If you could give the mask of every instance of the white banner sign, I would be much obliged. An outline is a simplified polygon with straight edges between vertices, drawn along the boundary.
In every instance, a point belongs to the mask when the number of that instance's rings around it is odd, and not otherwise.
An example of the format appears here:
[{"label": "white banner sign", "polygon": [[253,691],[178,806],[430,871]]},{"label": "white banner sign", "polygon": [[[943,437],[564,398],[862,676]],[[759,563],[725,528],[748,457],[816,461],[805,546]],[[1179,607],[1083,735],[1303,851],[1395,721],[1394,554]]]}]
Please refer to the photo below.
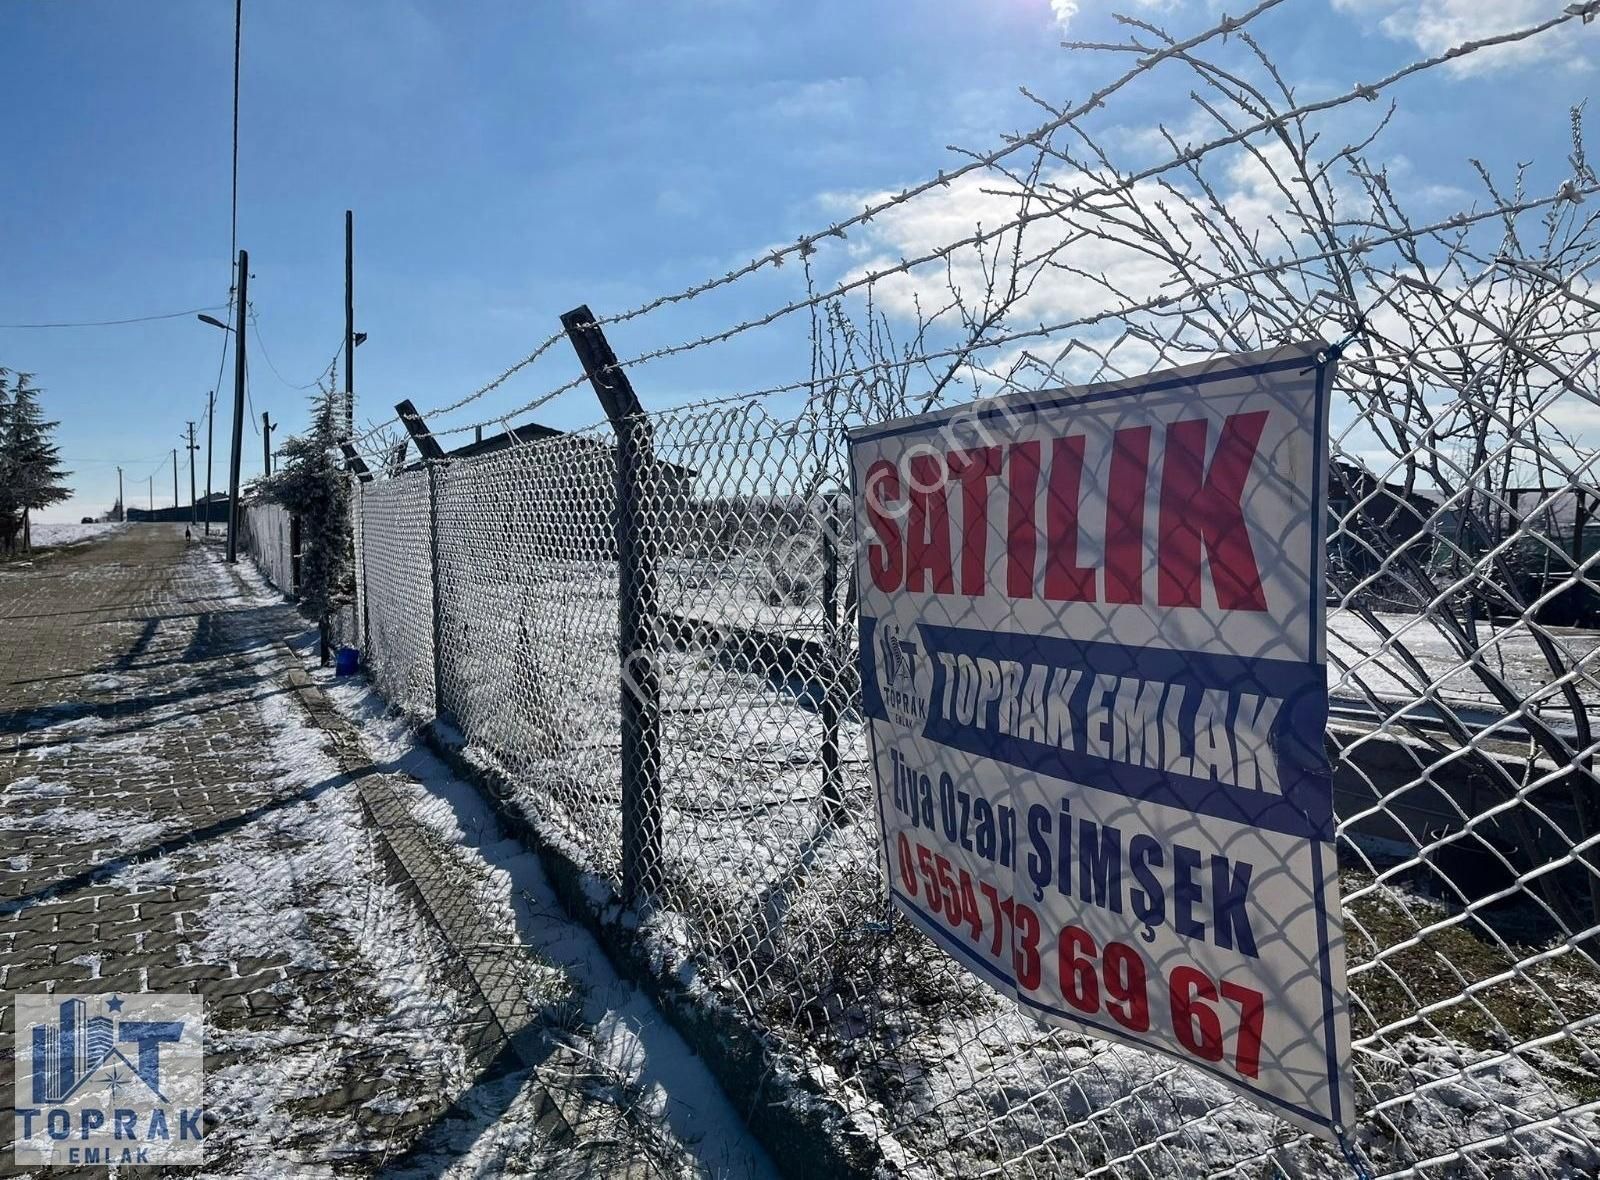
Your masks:
[{"label": "white banner sign", "polygon": [[1327,708],[1323,584],[1328,395],[1333,363],[1314,344],[1212,362],[1109,385],[1013,397],[852,431],[863,695],[872,745],[887,876],[897,907],[963,964],[1040,1018],[1165,1053],[1221,1079],[1282,1116],[1331,1139],[1351,1118],[1348,1021],[1329,768],[1323,744]]}]

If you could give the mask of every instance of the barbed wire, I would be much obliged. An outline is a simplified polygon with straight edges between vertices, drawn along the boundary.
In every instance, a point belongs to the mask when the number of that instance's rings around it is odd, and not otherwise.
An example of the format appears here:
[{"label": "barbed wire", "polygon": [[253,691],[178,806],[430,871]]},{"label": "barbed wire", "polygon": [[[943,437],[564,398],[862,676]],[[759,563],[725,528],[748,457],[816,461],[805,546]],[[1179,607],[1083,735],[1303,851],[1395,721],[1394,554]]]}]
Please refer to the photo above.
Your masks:
[{"label": "barbed wire", "polygon": [[[727,341],[804,309],[816,307],[928,264],[944,260],[960,250],[979,247],[1045,219],[1081,209],[1092,199],[1118,195],[1175,169],[1190,167],[1209,155],[1295,121],[1360,100],[1373,101],[1386,90],[1416,74],[1454,62],[1474,53],[1528,39],[1573,21],[1588,19],[1600,6],[1600,0],[1590,0],[1533,25],[1470,41],[1403,66],[1375,81],[1356,84],[1340,94],[1291,107],[1196,146],[1190,146],[1158,163],[1118,177],[1115,182],[1076,190],[1069,198],[1041,198],[1047,208],[1024,212],[987,230],[980,227],[972,234],[883,269],[872,270],[719,331],[644,352],[617,363],[617,367],[630,367]],[[1210,30],[1151,54],[1093,97],[998,152],[979,157],[958,170],[909,189],[854,216],[718,279],[595,321],[598,328],[630,320],[653,309],[727,284],[782,256],[803,249],[808,256],[816,243],[904,203],[1023,148],[1045,142],[1055,131],[1099,106],[1107,96],[1168,58],[1180,58],[1209,38],[1234,31],[1281,0],[1267,0],[1241,19],[1226,18]],[[529,355],[485,385],[456,401],[423,412],[424,420],[453,412],[493,391],[515,374],[538,360],[565,336],[558,331],[547,338]],[[463,426],[429,431],[438,438],[488,425],[537,408],[584,383],[581,375],[509,411]],[[399,422],[393,415],[354,440],[358,451],[371,433]],[[1323,256],[1366,249],[1382,242],[1356,242]],[[1103,48],[1092,43],[1068,42],[1068,47]],[[1121,308],[1099,318],[1125,314]],[[1461,214],[1462,225],[1476,219]]]},{"label": "barbed wire", "polygon": [[[1067,248],[1095,238],[1163,264],[1154,271],[1002,242],[976,259],[978,300],[962,303],[968,271],[945,266],[950,304],[918,287],[912,336],[869,296],[814,316],[805,378],[649,412],[648,456],[615,445],[604,424],[364,484],[356,499],[363,647],[379,686],[420,721],[437,716],[584,870],[628,892],[629,766],[654,769],[662,856],[646,886],[653,914],[705,988],[759,1031],[776,1067],[807,1070],[911,1171],[984,1175],[1592,1174],[1600,1164],[1600,1125],[1586,1079],[1600,1042],[1600,811],[1595,810],[1600,608],[1600,456],[1583,433],[1600,420],[1600,307],[1590,281],[1600,265],[1600,181],[1584,161],[1580,112],[1572,116],[1571,176],[1532,196],[1521,168],[1509,192],[1480,166],[1489,206],[1412,221],[1360,143],[1330,146],[1257,45],[1258,73],[1196,59],[1185,64],[1223,95],[1189,96],[1233,138],[1268,121],[1281,157],[1245,142],[1275,196],[1247,215],[1212,178],[1246,154],[1157,147],[1190,174],[1137,191],[1083,128],[1062,161],[1079,194],[1052,172],[1005,179],[1052,193]],[[987,391],[1102,382],[1319,336],[1335,337],[1341,364],[1328,400],[1331,455],[1300,480],[1327,478],[1308,511],[1327,524],[1326,560],[1280,549],[1273,559],[1308,575],[1313,643],[1326,647],[1329,696],[1364,706],[1326,730],[1341,901],[1356,1095],[1333,1150],[1180,1067],[1036,1025],[904,922],[862,923],[882,910],[884,816],[859,727],[864,705],[855,515],[833,488],[853,462],[840,428],[967,401]],[[642,637],[652,685],[633,673],[622,594],[637,574],[662,625]],[[620,703],[649,696],[660,708],[650,752],[630,755]],[[582,383],[579,378],[492,419],[436,429],[439,438],[504,422]],[[1067,298],[1014,277],[1032,265],[1067,274]],[[953,593],[918,612],[954,624],[968,607]],[[1056,336],[1038,355],[993,350]],[[803,405],[756,400],[811,390]],[[1122,195],[1089,205],[1093,185]],[[1023,313],[1018,290],[1048,310]]]},{"label": "barbed wire", "polygon": [[[1164,294],[1139,302],[1105,309],[1083,316],[1008,331],[973,342],[908,355],[896,363],[917,364],[954,358],[1028,340],[1044,338],[1141,313],[1170,310],[1183,299],[1196,298],[1254,279],[1287,273],[1311,263],[1362,252],[1416,237],[1469,228],[1476,224],[1600,194],[1600,183],[1581,185],[1563,184],[1556,192],[1472,213],[1458,213],[1426,225],[1368,237],[1321,251],[1289,257],[1272,264],[1242,270],[1186,289],[1182,297]],[[484,420],[427,431],[429,436],[440,439],[495,425],[534,410],[589,381],[587,375],[579,375],[526,403]],[[713,398],[700,399],[670,407],[675,412],[757,400],[814,388],[818,380],[810,377]],[[829,383],[868,377],[882,370],[881,364],[865,364],[828,373]],[[670,347],[616,362],[619,370],[644,363],[671,352]],[[1350,363],[1397,358],[1408,354],[1394,354],[1384,357],[1350,357]],[[1455,346],[1442,344],[1441,351]]]},{"label": "barbed wire", "polygon": [[[818,242],[828,238],[844,238],[848,230],[925,193],[945,187],[969,173],[989,167],[1012,154],[1044,140],[1071,121],[1103,104],[1106,99],[1165,59],[1197,47],[1218,36],[1230,34],[1286,0],[1263,0],[1240,18],[1224,18],[1217,25],[1153,55],[1076,106],[1026,134],[1013,137],[1002,147],[973,159],[948,173],[940,169],[934,176],[845,219],[833,222],[825,229],[802,235],[794,244],[774,248],[735,269],[668,295],[657,296],[629,310],[598,318],[600,328],[623,323],[670,304],[687,301],[733,283],[768,265],[781,266],[789,256],[810,256]],[[498,388],[513,375],[532,364],[565,336],[557,331],[541,342],[532,352],[477,389],[451,403],[430,407],[424,417],[448,414]],[[382,425],[394,424],[399,418],[389,418]]]}]

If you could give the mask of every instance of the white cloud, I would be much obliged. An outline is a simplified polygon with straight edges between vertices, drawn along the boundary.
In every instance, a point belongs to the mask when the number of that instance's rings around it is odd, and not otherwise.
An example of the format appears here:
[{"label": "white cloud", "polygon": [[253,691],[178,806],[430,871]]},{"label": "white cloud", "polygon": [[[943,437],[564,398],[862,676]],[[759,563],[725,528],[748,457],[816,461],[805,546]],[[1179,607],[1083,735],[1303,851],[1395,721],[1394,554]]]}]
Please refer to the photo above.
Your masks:
[{"label": "white cloud", "polygon": [[[1081,0],[1050,0],[1050,6],[1053,17],[1062,31],[1068,31],[1072,22],[1082,9]],[[1170,9],[1179,6],[1184,0],[1131,0],[1138,6],[1149,9],[1159,8]],[[1123,6],[1102,1],[1110,12],[1118,10]]]},{"label": "white cloud", "polygon": [[[1411,41],[1421,51],[1431,56],[1468,42],[1532,26],[1561,13],[1567,0],[1333,0],[1333,8],[1349,13],[1366,26],[1397,39]],[[1579,68],[1596,46],[1589,29],[1570,24],[1554,32],[1471,54],[1449,64],[1446,69],[1461,76],[1520,67],[1543,61],[1556,61]]]},{"label": "white cloud", "polygon": [[[1154,240],[1178,234],[1190,241],[1189,258],[1200,268],[1226,269],[1196,230],[1191,213],[1174,193],[1152,182],[1141,182],[1125,197],[1094,196],[1066,215],[1039,219],[1023,230],[1022,254],[1025,259],[1057,243],[1067,243],[1057,256],[1060,266],[1031,267],[1032,288],[1013,309],[1012,322],[1056,322],[1090,316],[1181,288],[1184,281],[1173,259],[1153,252]],[[889,208],[852,236],[848,248],[852,278],[895,270],[901,260],[929,255],[982,229],[988,233],[1017,219],[1021,205],[1006,177],[974,171],[920,198]],[[991,240],[981,250],[965,246],[950,253],[948,269],[937,262],[920,265],[911,273],[887,274],[872,285],[879,308],[910,320],[948,303],[952,284],[972,308],[982,304],[997,243]],[[1268,167],[1285,168],[1285,149],[1275,144],[1256,154],[1239,151],[1218,154],[1218,162],[1227,161],[1216,177],[1235,231],[1287,248],[1272,223],[1284,213],[1286,199]],[[1040,178],[1041,188],[1059,202],[1091,186],[1084,179],[1048,169]],[[841,212],[889,198],[887,192],[852,196],[833,194],[828,202]],[[1127,228],[1138,221],[1135,206],[1155,223],[1145,238]],[[1000,241],[1002,277],[1013,239],[1007,232]],[[1029,209],[1036,214],[1044,207],[1037,199]]]},{"label": "white cloud", "polygon": [[[1006,315],[1002,332],[1077,321],[1078,326],[983,349],[965,366],[968,397],[1008,387],[1034,388],[1097,380],[1181,363],[1186,352],[1261,345],[1285,334],[1333,339],[1344,332],[1348,308],[1336,300],[1326,264],[1313,260],[1284,274],[1282,289],[1266,278],[1240,277],[1243,266],[1316,253],[1317,241],[1305,237],[1277,178],[1291,173],[1285,148],[1275,143],[1256,152],[1219,150],[1206,174],[1226,215],[1229,246],[1218,247],[1199,231],[1196,214],[1217,226],[1221,216],[1201,203],[1194,184],[1174,178],[1170,188],[1138,183],[1127,200],[1095,197],[1061,216],[1043,218],[1024,231],[1024,258],[1063,244],[1050,264],[1031,270],[1032,288]],[[1583,321],[1576,301],[1551,298],[1533,315],[1502,267],[1481,272],[1462,262],[1433,277],[1449,286],[1436,296],[1393,285],[1388,270],[1413,271],[1406,259],[1383,247],[1358,259],[1375,270],[1356,274],[1355,304],[1366,309],[1375,348],[1430,389],[1435,411],[1448,427],[1467,412],[1458,389],[1466,372],[1493,372],[1508,354],[1497,330],[1533,341],[1556,363],[1569,365],[1591,348],[1593,315]],[[990,232],[1018,217],[1018,200],[1004,177],[971,173],[875,216],[826,253],[848,281],[881,274],[872,285],[873,307],[902,324],[934,316],[958,289],[972,318],[981,321],[994,248],[961,247],[908,273],[893,273],[906,261],[936,253],[982,228]],[[1225,283],[1228,310],[1199,310],[1192,316],[1121,310],[1161,296],[1181,296],[1218,277]],[[1589,442],[1600,442],[1600,408],[1563,396],[1541,420]],[[931,349],[964,341],[963,328],[946,315],[921,343]],[[834,193],[825,202],[834,213],[852,213],[889,195]],[[1061,170],[1044,172],[1039,181],[1063,198],[1089,186]],[[1341,218],[1360,218],[1364,199],[1359,189],[1335,188]],[[1528,389],[1556,391],[1556,376],[1535,368],[1527,374]],[[1000,244],[998,267],[1003,280],[1010,248],[1009,233]],[[1422,198],[1443,200],[1452,194],[1442,185]],[[1135,230],[1142,212],[1155,224],[1149,231]],[[1492,243],[1501,231],[1488,222],[1481,231]],[[1223,330],[1225,318],[1244,336],[1240,342]],[[1181,252],[1182,260],[1161,253],[1163,242]],[[1587,283],[1578,283],[1577,298],[1592,299]],[[1492,329],[1466,313],[1466,306],[1491,323]],[[1404,315],[1391,306],[1393,298],[1406,303]]]}]

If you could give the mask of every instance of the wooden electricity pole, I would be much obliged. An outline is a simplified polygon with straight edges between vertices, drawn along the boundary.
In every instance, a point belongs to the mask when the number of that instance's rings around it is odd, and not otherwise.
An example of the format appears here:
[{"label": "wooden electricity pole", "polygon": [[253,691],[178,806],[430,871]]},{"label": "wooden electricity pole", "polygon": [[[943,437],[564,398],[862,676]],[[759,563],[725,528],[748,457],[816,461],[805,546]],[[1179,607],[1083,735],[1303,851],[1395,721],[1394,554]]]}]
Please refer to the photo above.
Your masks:
[{"label": "wooden electricity pole", "polygon": [[248,252],[242,249],[238,253],[238,296],[235,326],[235,384],[229,490],[229,527],[226,549],[226,561],[236,564],[239,512],[239,490],[243,418],[245,410],[246,343],[243,329],[248,305]]},{"label": "wooden electricity pole", "polygon": [[207,427],[207,453],[206,472],[207,506],[205,525],[206,536],[210,534],[212,503],[212,470],[215,390],[208,392]]},{"label": "wooden electricity pole", "polygon": [[195,441],[195,424],[191,419],[188,423],[188,438],[187,449],[189,453],[189,457],[191,492],[191,528],[198,523],[198,507],[196,497],[196,482],[195,453],[199,448]]}]

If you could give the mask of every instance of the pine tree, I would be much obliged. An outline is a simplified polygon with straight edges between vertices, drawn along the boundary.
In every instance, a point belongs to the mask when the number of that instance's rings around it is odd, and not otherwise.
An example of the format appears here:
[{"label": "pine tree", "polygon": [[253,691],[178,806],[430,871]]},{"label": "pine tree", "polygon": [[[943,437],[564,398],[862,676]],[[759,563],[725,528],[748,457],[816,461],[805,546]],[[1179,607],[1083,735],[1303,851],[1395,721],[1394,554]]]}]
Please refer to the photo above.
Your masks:
[{"label": "pine tree", "polygon": [[1,495],[10,511],[1,513],[0,527],[7,552],[14,552],[19,527],[24,551],[30,548],[31,513],[70,498],[73,491],[62,482],[69,473],[59,466],[59,449],[50,437],[60,423],[45,420],[38,398],[40,391],[31,384],[31,375],[18,373],[13,384],[0,438],[0,487],[7,489]]},{"label": "pine tree", "polygon": [[[4,453],[0,450],[0,553],[10,553],[20,524],[20,508],[17,502],[17,492]],[[10,370],[0,367],[0,444],[6,437],[9,404],[6,379],[10,374]]]},{"label": "pine tree", "polygon": [[312,426],[306,434],[290,436],[283,445],[280,469],[258,485],[263,493],[299,517],[301,533],[299,584],[302,608],[318,621],[324,663],[327,659],[329,621],[336,608],[349,599],[352,583],[348,484],[336,456],[339,433],[338,396],[330,387],[314,396]]}]

